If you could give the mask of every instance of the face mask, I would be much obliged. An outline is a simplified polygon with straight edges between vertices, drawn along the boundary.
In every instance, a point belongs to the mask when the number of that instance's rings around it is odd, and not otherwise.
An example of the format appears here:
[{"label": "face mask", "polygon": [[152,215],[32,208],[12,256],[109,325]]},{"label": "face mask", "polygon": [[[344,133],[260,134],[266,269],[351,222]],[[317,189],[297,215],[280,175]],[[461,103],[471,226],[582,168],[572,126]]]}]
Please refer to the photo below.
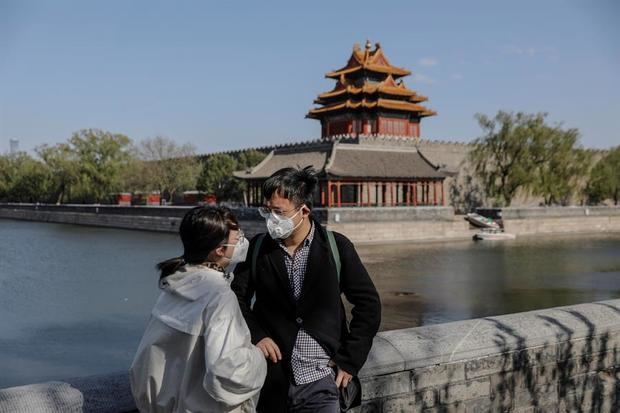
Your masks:
[{"label": "face mask", "polygon": [[242,237],[237,244],[221,244],[224,246],[230,246],[234,247],[233,255],[229,259],[229,263],[225,268],[231,272],[236,266],[238,264],[245,261],[246,259],[249,246],[249,241],[244,237]]},{"label": "face mask", "polygon": [[289,218],[285,217],[281,217],[272,212],[267,218],[266,216],[266,223],[268,231],[270,235],[273,239],[285,239],[289,237],[294,231],[303,221],[302,219],[296,226],[294,223],[293,218],[301,212],[301,207],[300,210],[291,217]]}]

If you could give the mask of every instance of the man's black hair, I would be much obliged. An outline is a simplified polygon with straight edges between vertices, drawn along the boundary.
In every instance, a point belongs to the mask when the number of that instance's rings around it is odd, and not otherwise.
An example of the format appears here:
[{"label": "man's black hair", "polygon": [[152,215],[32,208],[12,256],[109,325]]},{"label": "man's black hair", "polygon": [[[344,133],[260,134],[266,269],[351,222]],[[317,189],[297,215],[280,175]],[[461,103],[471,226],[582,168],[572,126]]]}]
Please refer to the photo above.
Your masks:
[{"label": "man's black hair", "polygon": [[275,192],[281,196],[291,201],[298,207],[304,204],[311,210],[318,183],[317,173],[312,166],[307,166],[303,168],[299,167],[295,168],[291,167],[283,168],[274,173],[263,183],[262,190],[265,199],[270,199]]}]

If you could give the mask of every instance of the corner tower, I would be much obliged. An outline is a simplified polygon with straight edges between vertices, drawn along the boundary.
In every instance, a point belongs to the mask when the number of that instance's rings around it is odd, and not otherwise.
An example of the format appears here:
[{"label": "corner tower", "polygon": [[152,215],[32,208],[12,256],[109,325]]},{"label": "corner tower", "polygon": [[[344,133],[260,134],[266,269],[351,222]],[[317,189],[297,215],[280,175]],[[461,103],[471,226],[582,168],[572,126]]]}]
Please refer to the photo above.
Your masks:
[{"label": "corner tower", "polygon": [[435,112],[421,105],[427,98],[407,88],[401,78],[412,74],[408,70],[392,66],[385,55],[379,43],[375,43],[375,48],[367,41],[364,51],[356,44],[346,66],[340,69],[327,73],[325,77],[337,80],[333,90],[320,94],[313,103],[321,106],[309,111],[306,117],[320,120],[322,127],[321,138],[328,138],[335,135],[379,134],[397,136],[420,137],[420,122],[423,117],[434,116]]}]

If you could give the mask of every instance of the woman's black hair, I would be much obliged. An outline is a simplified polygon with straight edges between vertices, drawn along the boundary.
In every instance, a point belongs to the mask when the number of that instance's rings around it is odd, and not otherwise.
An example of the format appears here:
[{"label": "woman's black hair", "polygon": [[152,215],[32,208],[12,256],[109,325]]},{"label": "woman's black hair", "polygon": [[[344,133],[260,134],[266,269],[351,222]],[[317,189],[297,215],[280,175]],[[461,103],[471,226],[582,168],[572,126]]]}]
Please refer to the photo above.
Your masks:
[{"label": "woman's black hair", "polygon": [[317,173],[312,166],[307,166],[303,168],[299,167],[295,168],[291,167],[283,168],[272,174],[263,184],[262,189],[263,195],[265,199],[270,199],[275,192],[281,196],[293,202],[297,207],[304,204],[311,209],[318,183]]},{"label": "woman's black hair", "polygon": [[205,262],[210,252],[216,248],[228,238],[230,230],[238,230],[239,226],[236,218],[229,209],[224,207],[204,206],[199,206],[189,210],[184,216],[179,228],[179,234],[183,243],[184,251],[183,256],[172,258],[157,264],[157,269],[160,270],[160,280],[165,277],[174,273],[182,266],[186,264],[199,264]]}]

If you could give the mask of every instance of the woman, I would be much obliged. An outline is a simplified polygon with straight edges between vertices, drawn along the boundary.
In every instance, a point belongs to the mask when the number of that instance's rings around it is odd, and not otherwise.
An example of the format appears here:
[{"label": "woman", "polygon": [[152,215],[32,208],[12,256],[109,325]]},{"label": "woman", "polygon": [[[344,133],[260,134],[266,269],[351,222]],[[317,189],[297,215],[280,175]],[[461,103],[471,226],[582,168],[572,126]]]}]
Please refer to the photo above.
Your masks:
[{"label": "woman", "polygon": [[162,262],[157,266],[161,273],[159,286],[163,290],[152,311],[151,317],[130,370],[132,392],[138,408],[141,412],[253,412],[266,374],[266,361],[261,351],[251,343],[250,334],[239,308],[236,297],[230,288],[232,266],[245,260],[248,244],[233,214],[227,208],[195,207],[184,216],[179,230],[184,249],[183,256]]}]

